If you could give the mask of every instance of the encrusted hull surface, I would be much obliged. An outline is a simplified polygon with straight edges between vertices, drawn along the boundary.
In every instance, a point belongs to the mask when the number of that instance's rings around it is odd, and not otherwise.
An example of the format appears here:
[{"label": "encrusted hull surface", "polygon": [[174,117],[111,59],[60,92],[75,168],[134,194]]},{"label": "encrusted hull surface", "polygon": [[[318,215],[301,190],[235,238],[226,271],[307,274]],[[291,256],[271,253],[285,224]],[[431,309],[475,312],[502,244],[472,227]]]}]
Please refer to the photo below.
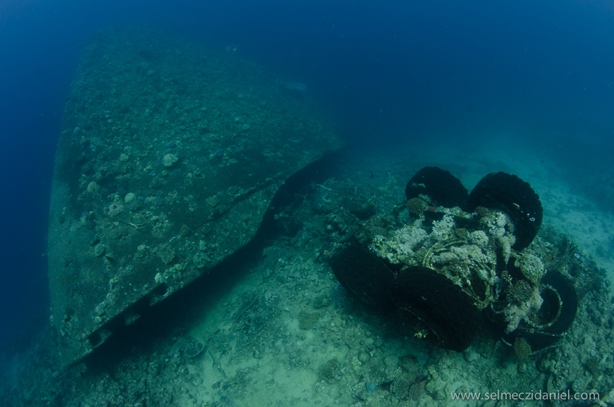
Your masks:
[{"label": "encrusted hull surface", "polygon": [[56,331],[62,360],[67,366],[90,353],[119,330],[137,320],[143,310],[173,294],[208,271],[254,238],[275,194],[288,178],[339,148],[341,144],[328,121],[314,110],[307,94],[290,92],[275,78],[257,66],[240,59],[233,53],[212,51],[179,39],[137,30],[113,29],[96,35],[86,49],[67,100],[62,134],[57,153],[50,213],[49,242],[49,278],[52,307],[52,324]]}]

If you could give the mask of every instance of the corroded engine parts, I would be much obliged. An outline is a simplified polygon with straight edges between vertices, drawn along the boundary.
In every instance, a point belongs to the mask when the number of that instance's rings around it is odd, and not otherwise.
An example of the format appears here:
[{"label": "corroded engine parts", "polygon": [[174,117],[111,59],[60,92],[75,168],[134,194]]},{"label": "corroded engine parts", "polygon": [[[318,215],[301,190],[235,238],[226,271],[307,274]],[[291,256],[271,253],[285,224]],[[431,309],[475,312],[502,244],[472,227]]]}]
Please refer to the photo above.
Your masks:
[{"label": "corroded engine parts", "polygon": [[515,226],[515,233],[516,241],[513,246],[515,250],[522,250],[530,244],[537,234],[542,221],[543,211],[539,197],[528,183],[516,176],[502,172],[487,175],[479,181],[470,194],[465,209],[469,212],[475,211],[478,207],[482,207],[501,210],[510,216]]},{"label": "corroded engine parts", "polygon": [[465,203],[468,197],[467,189],[463,186],[459,179],[454,176],[449,172],[438,167],[424,167],[415,174],[406,185],[405,193],[408,201],[421,196],[430,200],[430,206],[441,206],[450,208],[456,206],[462,207]]}]

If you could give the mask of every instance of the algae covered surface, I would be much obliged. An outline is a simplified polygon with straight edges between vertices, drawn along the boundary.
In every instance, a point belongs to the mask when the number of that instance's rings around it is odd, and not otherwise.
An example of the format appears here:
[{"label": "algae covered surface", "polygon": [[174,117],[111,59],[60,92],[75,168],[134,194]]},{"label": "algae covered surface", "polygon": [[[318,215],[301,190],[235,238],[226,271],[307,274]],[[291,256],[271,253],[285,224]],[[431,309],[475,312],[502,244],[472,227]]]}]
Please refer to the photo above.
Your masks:
[{"label": "algae covered surface", "polygon": [[63,361],[69,365],[106,341],[111,334],[140,318],[141,310],[183,287],[253,239],[277,190],[290,176],[341,146],[330,124],[303,92],[290,89],[257,65],[239,59],[234,53],[209,49],[184,40],[143,30],[121,28],[105,30],[93,37],[81,61],[66,106],[63,131],[57,154],[51,205],[49,241],[49,270],[53,325],[58,335]]}]

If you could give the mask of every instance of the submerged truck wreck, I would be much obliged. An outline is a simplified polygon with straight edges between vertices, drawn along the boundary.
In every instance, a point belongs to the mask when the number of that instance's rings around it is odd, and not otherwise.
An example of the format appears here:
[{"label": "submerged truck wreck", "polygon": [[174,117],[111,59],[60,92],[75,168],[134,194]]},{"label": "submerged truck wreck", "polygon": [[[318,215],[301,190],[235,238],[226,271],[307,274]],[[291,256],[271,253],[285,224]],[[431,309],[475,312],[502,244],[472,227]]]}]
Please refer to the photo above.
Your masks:
[{"label": "submerged truck wreck", "polygon": [[278,79],[251,63],[242,60],[234,53],[211,50],[183,40],[141,30],[121,28],[104,31],[95,36],[85,50],[67,100],[62,133],[57,152],[51,200],[49,235],[49,279],[51,302],[51,319],[63,365],[75,363],[102,345],[118,331],[138,320],[142,311],[176,293],[254,239],[274,197],[288,179],[313,166],[342,145],[328,120],[315,109],[305,93],[289,92]]}]

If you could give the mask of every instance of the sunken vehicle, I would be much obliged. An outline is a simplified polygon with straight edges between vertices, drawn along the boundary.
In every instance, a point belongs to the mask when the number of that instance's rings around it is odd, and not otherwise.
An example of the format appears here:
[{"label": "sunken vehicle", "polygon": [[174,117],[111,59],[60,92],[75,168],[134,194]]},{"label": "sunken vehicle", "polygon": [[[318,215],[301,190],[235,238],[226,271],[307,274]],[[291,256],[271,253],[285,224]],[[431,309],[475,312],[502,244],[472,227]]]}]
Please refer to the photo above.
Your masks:
[{"label": "sunken vehicle", "polygon": [[[575,287],[557,260],[543,247],[545,243],[535,241],[542,222],[542,208],[539,198],[530,185],[516,176],[502,172],[489,174],[480,180],[470,193],[452,173],[436,167],[424,167],[408,181],[405,191],[406,201],[394,211],[395,220],[374,220],[357,227],[355,235],[337,248],[330,261],[334,275],[342,285],[368,306],[380,312],[395,314],[414,328],[414,336],[432,340],[445,348],[457,351],[464,351],[484,327],[489,326],[508,344],[531,354],[552,347],[559,342],[574,320],[578,301]],[[409,222],[398,221],[402,211],[409,211]]]}]

